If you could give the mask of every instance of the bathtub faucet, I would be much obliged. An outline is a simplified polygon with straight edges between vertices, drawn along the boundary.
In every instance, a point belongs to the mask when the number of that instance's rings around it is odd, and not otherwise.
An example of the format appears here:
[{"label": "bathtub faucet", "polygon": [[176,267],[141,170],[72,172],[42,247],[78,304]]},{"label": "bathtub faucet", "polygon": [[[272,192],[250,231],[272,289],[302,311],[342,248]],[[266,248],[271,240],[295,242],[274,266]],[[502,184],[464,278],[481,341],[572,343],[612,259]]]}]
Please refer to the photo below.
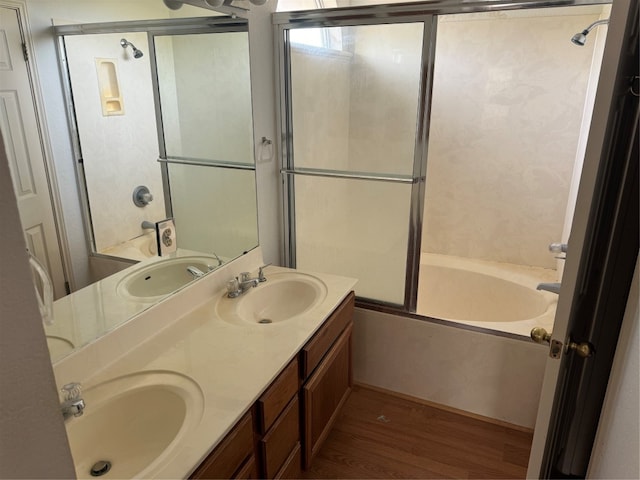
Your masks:
[{"label": "bathtub faucet", "polygon": [[541,283],[537,285],[536,289],[538,290],[542,290],[557,294],[561,293],[560,292],[561,283]]}]

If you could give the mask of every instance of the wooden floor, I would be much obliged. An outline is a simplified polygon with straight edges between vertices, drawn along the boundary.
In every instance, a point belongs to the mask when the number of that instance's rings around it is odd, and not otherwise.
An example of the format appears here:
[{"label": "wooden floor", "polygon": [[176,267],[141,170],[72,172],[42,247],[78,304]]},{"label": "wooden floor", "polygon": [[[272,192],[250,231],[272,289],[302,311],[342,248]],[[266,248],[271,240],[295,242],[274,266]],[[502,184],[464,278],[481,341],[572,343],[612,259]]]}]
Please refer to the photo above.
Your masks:
[{"label": "wooden floor", "polygon": [[304,473],[304,478],[312,479],[365,478],[446,478],[473,479],[524,478],[533,434],[523,432],[407,400],[361,387],[355,387],[333,429],[316,458],[311,469]]}]

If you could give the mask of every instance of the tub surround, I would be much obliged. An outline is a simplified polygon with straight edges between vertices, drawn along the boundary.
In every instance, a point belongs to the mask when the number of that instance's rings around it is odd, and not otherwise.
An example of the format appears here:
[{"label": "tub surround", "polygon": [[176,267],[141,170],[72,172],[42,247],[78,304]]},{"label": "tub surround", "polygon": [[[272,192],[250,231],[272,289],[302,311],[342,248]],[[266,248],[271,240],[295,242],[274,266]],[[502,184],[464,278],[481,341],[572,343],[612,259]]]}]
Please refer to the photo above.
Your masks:
[{"label": "tub surround", "polygon": [[548,348],[534,343],[453,327],[448,325],[356,308],[354,316],[353,353],[354,382],[370,385],[527,428],[534,428]]},{"label": "tub surround", "polygon": [[[184,437],[172,452],[141,473],[145,478],[185,478],[199,465],[242,417],[353,288],[357,280],[325,274],[313,274],[327,285],[327,294],[324,300],[303,314],[288,321],[264,325],[242,325],[226,322],[216,317],[216,302],[226,294],[224,288],[227,281],[242,271],[256,272],[262,261],[261,249],[257,248],[141,313],[134,319],[121,325],[86,348],[78,350],[54,365],[57,385],[78,381],[87,389],[111,379],[136,372],[168,371],[187,376],[198,384],[202,392],[204,406],[200,422],[189,435]],[[291,271],[280,267],[268,267],[265,271],[267,279],[271,273]],[[92,407],[87,405],[86,412]]]}]

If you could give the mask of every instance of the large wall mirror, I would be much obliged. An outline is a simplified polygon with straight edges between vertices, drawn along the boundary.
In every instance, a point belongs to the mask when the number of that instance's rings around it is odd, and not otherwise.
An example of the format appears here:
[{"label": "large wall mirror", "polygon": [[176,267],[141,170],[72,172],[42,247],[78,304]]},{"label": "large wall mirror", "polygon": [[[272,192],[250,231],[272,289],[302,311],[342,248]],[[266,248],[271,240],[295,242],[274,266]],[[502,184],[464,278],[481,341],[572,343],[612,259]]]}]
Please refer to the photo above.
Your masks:
[{"label": "large wall mirror", "polygon": [[[180,288],[258,245],[257,216],[247,20],[227,17],[200,18],[55,26],[62,74],[66,84],[66,94],[89,246],[98,281],[54,302],[53,324],[45,326],[53,361],[95,339]],[[163,220],[172,219],[169,247],[163,256]]]}]

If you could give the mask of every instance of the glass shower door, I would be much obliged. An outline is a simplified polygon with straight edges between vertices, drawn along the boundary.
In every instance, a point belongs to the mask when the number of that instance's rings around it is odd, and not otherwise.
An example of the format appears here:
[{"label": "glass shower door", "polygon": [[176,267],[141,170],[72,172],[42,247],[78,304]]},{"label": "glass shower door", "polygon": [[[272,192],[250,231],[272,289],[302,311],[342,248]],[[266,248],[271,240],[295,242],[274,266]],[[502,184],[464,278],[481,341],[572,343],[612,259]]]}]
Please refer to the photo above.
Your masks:
[{"label": "glass shower door", "polygon": [[288,185],[289,239],[289,264],[301,269],[333,273],[358,278],[358,296],[383,303],[405,305],[408,258],[408,251],[415,243],[412,219],[417,213],[412,210],[412,197],[418,193],[423,144],[421,140],[422,114],[423,39],[427,22],[415,21],[408,23],[330,27],[297,28],[285,31],[285,43],[290,61],[287,100],[288,137],[285,174]]}]

